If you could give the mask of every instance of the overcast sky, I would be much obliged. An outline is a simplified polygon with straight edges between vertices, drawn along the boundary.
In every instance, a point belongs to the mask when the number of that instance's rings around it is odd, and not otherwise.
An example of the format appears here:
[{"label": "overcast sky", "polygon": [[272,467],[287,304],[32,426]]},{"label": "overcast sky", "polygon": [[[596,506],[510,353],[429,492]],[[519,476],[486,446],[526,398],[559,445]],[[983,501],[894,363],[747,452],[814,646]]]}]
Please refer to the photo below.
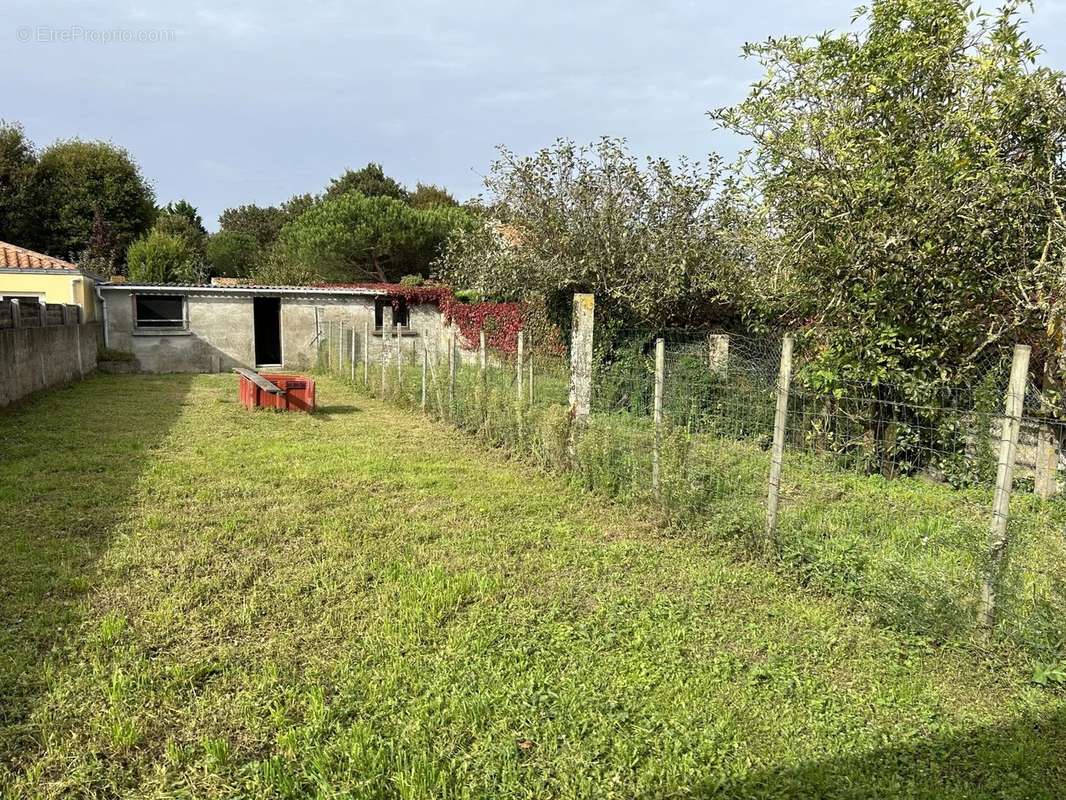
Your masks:
[{"label": "overcast sky", "polygon": [[[739,142],[713,127],[705,111],[740,100],[759,70],[739,57],[742,44],[772,35],[806,33],[848,27],[856,0],[717,0],[713,2],[542,0],[535,2],[343,2],[339,0],[197,2],[5,0],[0,43],[0,117],[21,122],[38,146],[69,137],[110,140],[129,149],[153,185],[160,204],[184,197],[199,207],[208,227],[214,230],[221,209],[245,203],[275,204],[297,193],[321,191],[331,177],[374,160],[412,188],[416,181],[441,183],[462,200],[476,194],[498,143],[528,153],[563,136],[586,142],[605,134],[624,137],[641,154],[701,157],[711,150],[733,156]],[[1066,69],[1066,0],[1038,0],[1028,33],[1046,47],[1045,64]],[[106,41],[114,29],[146,41]]]}]

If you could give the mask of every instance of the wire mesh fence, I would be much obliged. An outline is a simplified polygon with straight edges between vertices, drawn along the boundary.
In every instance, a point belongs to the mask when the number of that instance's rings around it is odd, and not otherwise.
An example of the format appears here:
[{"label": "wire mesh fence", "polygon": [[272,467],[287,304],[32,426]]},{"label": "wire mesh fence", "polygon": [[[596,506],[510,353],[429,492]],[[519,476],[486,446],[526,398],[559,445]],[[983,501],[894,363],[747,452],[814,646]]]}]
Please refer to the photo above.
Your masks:
[{"label": "wire mesh fence", "polygon": [[[589,490],[654,507],[671,526],[692,531],[772,563],[809,589],[847,596],[877,622],[939,641],[983,641],[991,625],[997,638],[1047,662],[1066,659],[1066,503],[1059,495],[1066,427],[1035,383],[1022,384],[1011,412],[1011,353],[993,354],[967,385],[928,389],[872,382],[821,388],[798,350],[784,383],[782,340],[706,331],[622,331],[595,356],[591,384],[592,409],[587,419],[572,420],[569,360],[522,340],[518,352],[499,352],[460,337],[392,330],[368,341],[361,331],[326,334],[319,346],[319,368],[344,377],[373,396],[419,410],[555,471],[565,470]],[[1015,470],[1003,505],[1004,458]],[[1004,433],[1014,425],[1014,443],[1005,451]]]}]

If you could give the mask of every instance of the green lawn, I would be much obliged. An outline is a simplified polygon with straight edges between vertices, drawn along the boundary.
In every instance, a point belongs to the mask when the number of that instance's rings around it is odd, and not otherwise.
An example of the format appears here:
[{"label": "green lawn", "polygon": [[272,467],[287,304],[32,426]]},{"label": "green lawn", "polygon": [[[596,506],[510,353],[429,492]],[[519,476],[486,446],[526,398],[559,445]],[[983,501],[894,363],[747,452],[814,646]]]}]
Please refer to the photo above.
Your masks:
[{"label": "green lawn", "polygon": [[0,419],[0,782],[11,797],[922,797],[1061,797],[1066,778],[1066,696],[1034,687],[1013,667],[876,626],[845,602],[823,597],[754,564],[730,560],[706,537],[665,537],[634,512],[611,506],[437,424],[353,394],[338,382],[321,383],[319,415],[251,413],[238,406],[233,376],[102,376],[45,396]]}]

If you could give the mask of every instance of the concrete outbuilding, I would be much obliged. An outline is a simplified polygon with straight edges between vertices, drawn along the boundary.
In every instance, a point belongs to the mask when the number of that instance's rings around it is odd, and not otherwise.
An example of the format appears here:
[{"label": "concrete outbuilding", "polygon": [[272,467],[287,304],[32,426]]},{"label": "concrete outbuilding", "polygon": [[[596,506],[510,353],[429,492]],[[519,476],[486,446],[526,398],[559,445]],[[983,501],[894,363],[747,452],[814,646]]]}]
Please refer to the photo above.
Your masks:
[{"label": "concrete outbuilding", "polygon": [[369,331],[371,357],[380,354],[383,342],[394,348],[396,335],[416,348],[422,338],[433,348],[440,347],[451,333],[436,302],[408,302],[389,284],[346,287],[288,287],[284,286],[111,284],[98,287],[103,300],[104,341],[108,348],[133,354],[142,372],[205,372],[228,371],[234,367],[304,369],[314,366],[318,351],[329,331],[355,332],[361,357],[364,332]]}]

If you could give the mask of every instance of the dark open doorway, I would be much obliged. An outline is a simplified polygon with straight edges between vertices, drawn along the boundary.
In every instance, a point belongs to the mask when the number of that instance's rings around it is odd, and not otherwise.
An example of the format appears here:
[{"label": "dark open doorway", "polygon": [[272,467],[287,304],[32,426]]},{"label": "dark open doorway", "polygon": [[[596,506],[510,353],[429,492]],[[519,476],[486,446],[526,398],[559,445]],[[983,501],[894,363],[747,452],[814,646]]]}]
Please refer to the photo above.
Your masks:
[{"label": "dark open doorway", "polygon": [[274,297],[253,297],[255,362],[257,366],[270,365],[280,365],[282,361],[280,326],[280,298]]}]

